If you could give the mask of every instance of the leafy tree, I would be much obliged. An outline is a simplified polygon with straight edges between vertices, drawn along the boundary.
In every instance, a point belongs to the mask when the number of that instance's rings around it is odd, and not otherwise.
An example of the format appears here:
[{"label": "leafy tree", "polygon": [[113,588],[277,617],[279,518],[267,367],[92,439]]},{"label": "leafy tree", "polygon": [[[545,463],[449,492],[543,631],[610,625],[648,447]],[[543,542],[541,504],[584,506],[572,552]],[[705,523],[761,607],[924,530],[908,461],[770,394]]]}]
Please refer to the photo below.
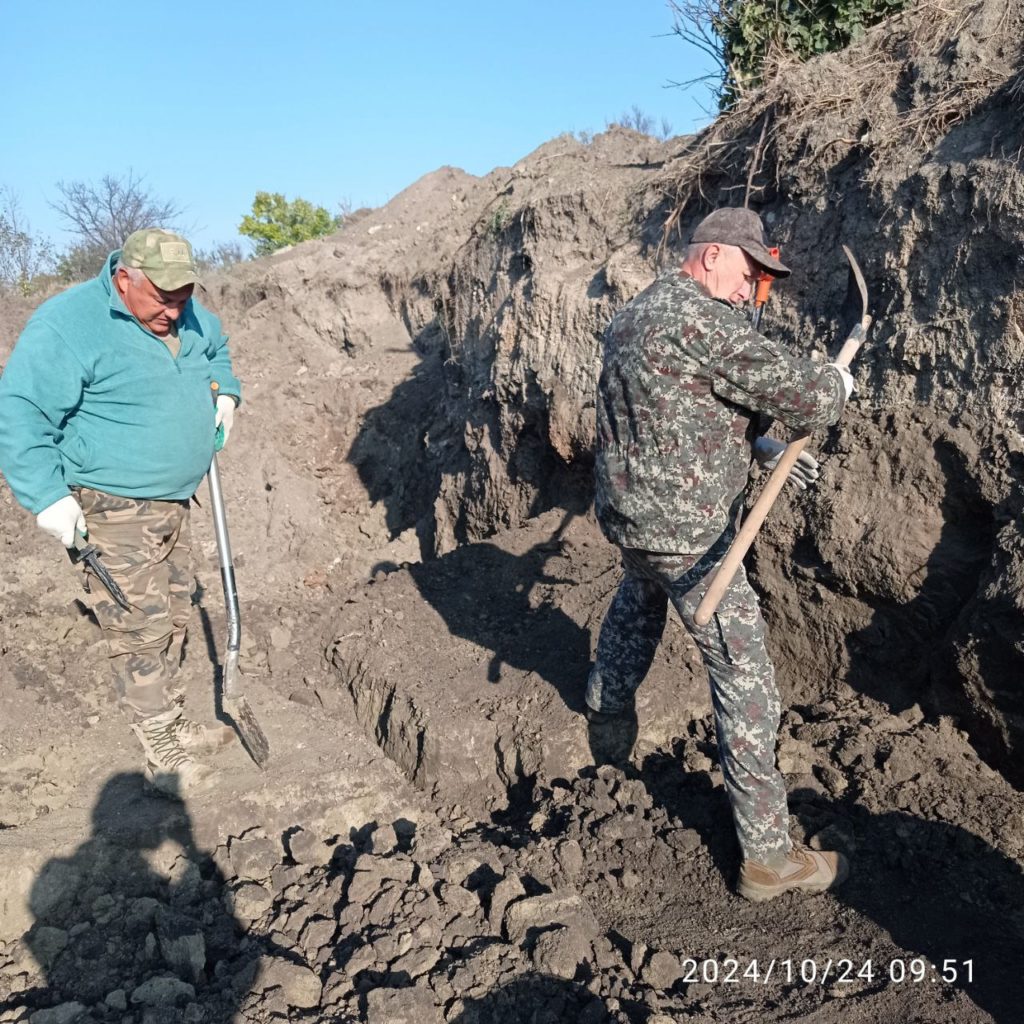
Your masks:
[{"label": "leafy tree", "polygon": [[710,76],[722,110],[730,107],[747,92],[762,83],[764,70],[773,57],[785,54],[802,61],[819,54],[841,49],[863,34],[866,29],[905,7],[908,0],[668,0],[674,19],[673,32],[714,58],[718,70]]},{"label": "leafy tree", "polygon": [[18,199],[14,192],[8,188],[0,188],[0,288],[16,288],[24,294],[30,293],[37,278],[52,271],[54,267],[54,252],[52,244],[48,240],[34,236],[30,225],[22,216]]},{"label": "leafy tree", "polygon": [[338,227],[345,216],[344,211],[334,218],[324,207],[315,206],[305,199],[299,198],[288,201],[282,193],[257,192],[252,207],[252,212],[244,217],[239,227],[239,233],[253,240],[256,256],[263,256],[285,247],[329,234]]}]

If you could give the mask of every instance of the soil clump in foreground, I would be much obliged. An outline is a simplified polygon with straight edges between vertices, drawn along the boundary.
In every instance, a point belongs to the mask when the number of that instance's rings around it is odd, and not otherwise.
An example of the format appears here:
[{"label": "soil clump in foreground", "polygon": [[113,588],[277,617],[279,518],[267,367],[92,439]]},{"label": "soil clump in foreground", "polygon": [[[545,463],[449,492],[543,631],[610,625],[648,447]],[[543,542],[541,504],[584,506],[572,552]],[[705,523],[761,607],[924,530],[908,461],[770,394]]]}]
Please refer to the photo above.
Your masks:
[{"label": "soil clump in foreground", "polygon": [[[236,747],[222,756],[217,786],[183,802],[156,799],[143,788],[137,744],[112,702],[103,649],[62,557],[3,488],[0,631],[0,1022],[443,1022],[891,1021],[1014,1022],[1022,1001],[1024,810],[1020,776],[1024,562],[1020,388],[1023,341],[1022,5],[988,0],[949,11],[921,2],[840,53],[787,69],[700,135],[661,142],[616,128],[586,144],[565,135],[481,179],[444,167],[329,237],[215,276],[203,297],[227,323],[246,398],[221,465],[243,614],[242,680],[273,750],[263,774]],[[631,760],[607,765],[579,713],[596,632],[620,572],[591,515],[590,472],[600,333],[614,311],[646,285],[709,205],[741,202],[747,183],[795,275],[774,293],[763,327],[804,351],[835,352],[848,321],[843,242],[864,266],[876,327],[856,366],[860,394],[838,427],[814,439],[824,476],[808,495],[785,494],[752,554],[751,575],[762,596],[784,704],[779,753],[798,840],[848,853],[854,874],[835,894],[750,905],[732,893],[739,862],[721,780],[704,673],[684,630],[673,621],[639,700]],[[190,707],[216,714],[215,680],[226,633],[212,529],[203,492],[194,517],[197,592],[183,675]],[[0,362],[31,310],[18,300],[0,316]]]}]

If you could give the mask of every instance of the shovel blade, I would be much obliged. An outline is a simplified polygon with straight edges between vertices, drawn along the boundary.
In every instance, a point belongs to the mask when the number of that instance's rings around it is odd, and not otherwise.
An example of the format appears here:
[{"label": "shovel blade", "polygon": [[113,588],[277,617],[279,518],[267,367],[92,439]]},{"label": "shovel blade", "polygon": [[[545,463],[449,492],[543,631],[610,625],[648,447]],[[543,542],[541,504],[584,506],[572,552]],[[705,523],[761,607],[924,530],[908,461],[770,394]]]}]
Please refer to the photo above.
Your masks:
[{"label": "shovel blade", "polygon": [[269,760],[270,753],[268,741],[253,712],[245,696],[223,697],[223,710],[231,719],[249,755],[259,768],[265,768]]}]

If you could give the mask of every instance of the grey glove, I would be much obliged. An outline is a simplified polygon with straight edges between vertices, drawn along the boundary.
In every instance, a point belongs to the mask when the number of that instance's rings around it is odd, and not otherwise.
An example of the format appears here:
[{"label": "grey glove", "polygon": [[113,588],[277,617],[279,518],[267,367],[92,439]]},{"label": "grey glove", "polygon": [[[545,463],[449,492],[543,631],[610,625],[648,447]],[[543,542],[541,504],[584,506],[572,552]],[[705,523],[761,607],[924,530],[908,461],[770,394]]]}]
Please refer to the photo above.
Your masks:
[{"label": "grey glove", "polygon": [[[793,482],[800,490],[805,490],[820,477],[820,469],[818,461],[805,449],[799,456],[788,477],[788,482]],[[782,453],[787,446],[782,442],[766,436],[755,438],[753,445],[753,454],[761,468],[770,471],[777,465]]]}]

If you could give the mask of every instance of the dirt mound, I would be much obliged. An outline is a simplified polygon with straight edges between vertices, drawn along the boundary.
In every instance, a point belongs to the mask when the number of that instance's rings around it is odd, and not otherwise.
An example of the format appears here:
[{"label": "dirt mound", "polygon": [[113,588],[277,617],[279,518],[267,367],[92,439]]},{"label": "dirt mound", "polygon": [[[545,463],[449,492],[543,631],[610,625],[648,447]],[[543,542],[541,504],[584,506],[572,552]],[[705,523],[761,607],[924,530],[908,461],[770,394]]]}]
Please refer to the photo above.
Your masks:
[{"label": "dirt mound", "polygon": [[[749,179],[796,272],[795,289],[781,288],[770,329],[798,344],[842,325],[843,283],[837,243],[849,243],[865,265],[875,322],[871,342],[858,357],[859,403],[822,445],[827,478],[815,499],[796,503],[772,521],[757,556],[759,576],[781,661],[813,690],[841,677],[887,700],[896,712],[920,700],[931,714],[962,714],[983,754],[1019,783],[1020,691],[1022,604],[1020,553],[1024,532],[1020,494],[1023,413],[1019,402],[1024,336],[1018,289],[1024,270],[1018,254],[1024,231],[1024,182],[1019,144],[1022,7],[1019,3],[981,2],[946,10],[924,2],[871,32],[850,51],[784,71],[737,114],[722,119],[665,173],[676,195],[667,230],[683,229],[696,212],[693,194],[714,194]],[[808,621],[807,603],[822,610]]]},{"label": "dirt mound", "polygon": [[[439,559],[388,572],[353,594],[333,624],[328,647],[338,678],[366,731],[416,786],[465,824],[507,807],[511,794],[536,778],[572,777],[595,759],[581,711],[592,641],[618,578],[616,557],[592,522],[551,512],[489,541],[465,546]],[[695,708],[704,709],[706,684],[697,657],[677,625],[667,640],[638,699],[643,728],[637,737],[638,749],[650,751],[667,745],[685,728]]]},{"label": "dirt mound", "polygon": [[[616,154],[599,163],[597,146],[623,146],[622,132],[595,143],[595,157],[566,139],[527,158],[459,251],[435,294],[444,359],[436,384],[441,406],[424,432],[390,434],[407,458],[387,471],[420,473],[418,489],[375,490],[401,524],[412,524],[436,553],[516,524],[552,506],[581,510],[589,505],[594,390],[601,332],[613,310],[650,280],[654,266],[712,205],[738,202],[748,190],[796,272],[774,297],[766,328],[803,351],[834,351],[849,324],[844,242],[857,253],[867,277],[876,327],[856,366],[861,396],[838,427],[817,441],[826,473],[812,496],[783,502],[754,555],[780,667],[798,689],[816,692],[843,678],[887,698],[895,711],[922,702],[930,715],[962,715],[984,756],[1019,782],[1023,614],[1021,549],[1024,544],[1020,478],[1024,420],[1019,401],[1024,336],[1019,249],[1024,233],[1024,185],[1019,151],[1022,5],[987,0],[954,9],[924,3],[874,29],[849,51],[781,70],[765,89],[693,140],[676,140],[627,160]],[[399,390],[370,420],[375,445],[382,425],[411,405]]]},{"label": "dirt mound", "polygon": [[[1,489],[5,534],[0,593],[0,1021],[424,1021],[609,1021],[656,1024],[679,1020],[1008,1022],[1016,1020],[1022,992],[1013,968],[1024,948],[1024,800],[1017,791],[1024,578],[1021,385],[1024,190],[1017,139],[1023,83],[1020,3],[985,0],[952,11],[922,2],[840,54],[782,70],[763,90],[697,138],[659,142],[617,128],[585,144],[567,135],[480,179],[445,167],[324,239],[213,277],[204,297],[226,323],[246,398],[221,465],[242,603],[244,684],[272,745],[271,769],[262,775],[234,748],[212,792],[183,804],[158,802],[142,789],[134,741],[112,707],[102,650],[60,555]],[[710,205],[740,202],[748,186],[796,274],[774,295],[765,326],[800,349],[824,351],[844,332],[846,278],[838,244],[851,245],[866,271],[877,326],[857,365],[861,398],[818,446],[825,472],[815,492],[780,505],[751,560],[766,607],[785,706],[780,748],[798,838],[847,851],[854,875],[834,896],[752,906],[731,894],[737,863],[700,661],[676,622],[638,699],[637,739],[630,761],[610,768],[578,713],[596,631],[619,571],[588,513],[599,336],[612,313],[650,280],[659,261]],[[195,516],[197,609],[184,669],[191,706],[212,715],[224,621],[212,533],[202,492]],[[0,315],[0,362],[30,309],[19,300]]]}]

